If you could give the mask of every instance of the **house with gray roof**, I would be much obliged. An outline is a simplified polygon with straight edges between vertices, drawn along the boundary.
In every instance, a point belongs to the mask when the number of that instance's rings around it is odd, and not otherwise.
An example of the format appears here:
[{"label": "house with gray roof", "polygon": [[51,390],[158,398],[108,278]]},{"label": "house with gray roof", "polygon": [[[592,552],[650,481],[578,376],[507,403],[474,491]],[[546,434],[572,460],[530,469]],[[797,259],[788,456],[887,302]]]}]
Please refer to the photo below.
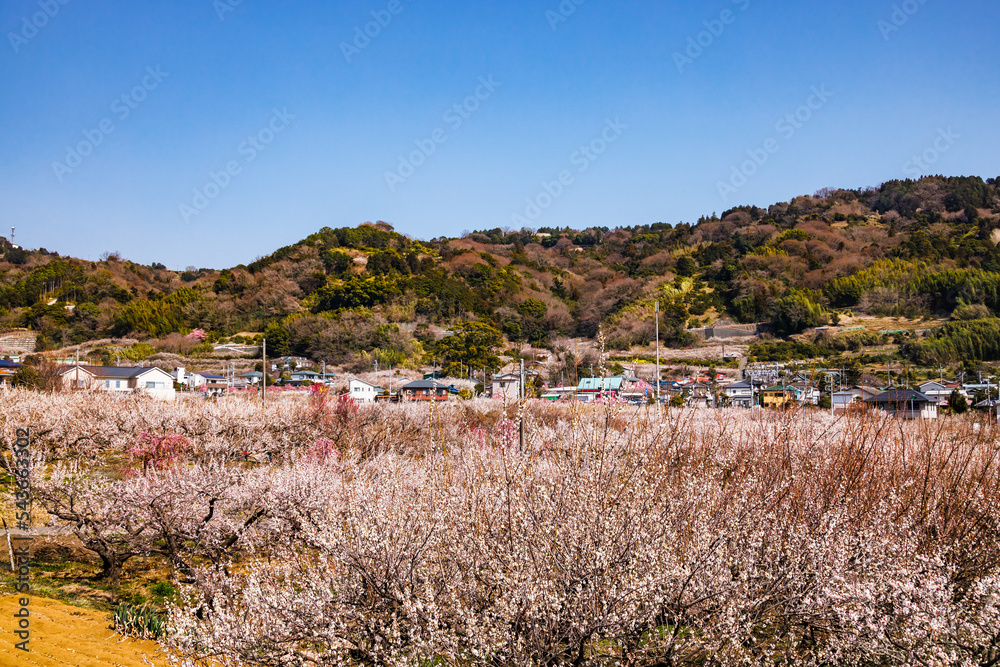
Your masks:
[{"label": "house with gray roof", "polygon": [[938,404],[936,400],[918,391],[907,389],[893,388],[865,401],[867,405],[886,411],[892,415],[904,419],[938,419]]},{"label": "house with gray roof", "polygon": [[122,394],[140,392],[161,400],[173,401],[175,397],[174,380],[167,372],[157,367],[116,367],[69,365],[60,369],[59,374],[66,388],[72,390],[91,390]]}]

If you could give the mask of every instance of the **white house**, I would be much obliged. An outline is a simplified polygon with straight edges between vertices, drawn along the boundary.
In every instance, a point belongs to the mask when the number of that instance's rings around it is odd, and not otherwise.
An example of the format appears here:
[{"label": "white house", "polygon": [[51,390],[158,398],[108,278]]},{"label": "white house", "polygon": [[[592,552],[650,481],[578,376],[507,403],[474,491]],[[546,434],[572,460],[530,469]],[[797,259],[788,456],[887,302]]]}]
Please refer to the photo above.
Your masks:
[{"label": "white house", "polygon": [[845,411],[850,407],[857,404],[862,404],[867,400],[876,397],[880,392],[874,388],[858,387],[854,387],[841,391],[834,392],[832,395],[832,407],[834,411]]},{"label": "white house", "polygon": [[[521,389],[521,380],[519,372],[510,372],[512,373],[494,375],[492,379],[491,395],[494,399],[504,397],[510,401],[515,401],[520,399]],[[525,384],[529,395],[535,383],[538,373],[534,371],[528,370],[525,373]]]},{"label": "white house", "polygon": [[59,371],[65,386],[70,389],[88,389],[122,394],[140,391],[157,399],[171,401],[175,400],[174,377],[157,367],[134,367],[128,368],[73,365],[64,367]]},{"label": "white house", "polygon": [[750,381],[741,381],[726,386],[722,389],[729,400],[731,405],[735,407],[742,407],[747,408],[752,407],[753,391]]},{"label": "white house", "polygon": [[348,395],[354,400],[359,403],[375,403],[377,397],[382,391],[381,387],[368,383],[358,379],[352,379],[349,383]]},{"label": "white house", "polygon": [[963,397],[968,398],[969,396],[964,387],[956,383],[929,381],[918,386],[919,392],[937,401],[939,407],[946,407],[952,392],[957,390]]},{"label": "white house", "polygon": [[187,389],[194,390],[206,384],[207,381],[204,375],[196,372],[187,372],[184,367],[177,367],[170,375],[178,384]]},{"label": "white house", "polygon": [[251,385],[255,385],[260,384],[263,380],[263,373],[256,371],[245,373],[237,377],[246,381]]},{"label": "white house", "polygon": [[205,374],[193,372],[186,374],[184,383],[190,390],[196,390],[206,385],[208,381]]},{"label": "white house", "polygon": [[290,373],[290,381],[293,383],[300,384],[306,381],[314,383],[321,383],[323,380],[323,376],[319,373],[308,370],[297,370]]},{"label": "white house", "polygon": [[214,374],[204,373],[202,375],[204,379],[203,383],[198,385],[197,389],[210,395],[214,396],[224,394],[228,388],[228,380],[226,377]]}]

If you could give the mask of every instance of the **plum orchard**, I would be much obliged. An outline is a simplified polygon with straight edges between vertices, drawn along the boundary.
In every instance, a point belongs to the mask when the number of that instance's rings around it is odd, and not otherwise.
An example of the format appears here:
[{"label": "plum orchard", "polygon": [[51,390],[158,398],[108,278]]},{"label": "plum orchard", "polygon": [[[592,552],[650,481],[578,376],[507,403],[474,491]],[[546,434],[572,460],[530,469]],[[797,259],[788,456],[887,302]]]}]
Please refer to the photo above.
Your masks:
[{"label": "plum orchard", "polygon": [[[821,412],[751,415],[745,412],[671,411],[662,420],[646,409],[539,404],[526,408],[525,446],[519,444],[516,416],[495,402],[358,408],[344,402],[280,403],[266,409],[240,403],[162,405],[138,400],[125,405],[100,397],[49,397],[13,392],[4,396],[3,421],[34,417],[47,478],[38,477],[40,502],[85,539],[103,539],[133,558],[156,555],[172,562],[184,596],[171,610],[169,643],[186,664],[267,665],[675,665],[874,664],[992,665],[1000,659],[1000,455],[995,427],[957,419],[928,424],[903,424],[874,414],[834,421]],[[158,448],[146,433],[176,437]]]}]

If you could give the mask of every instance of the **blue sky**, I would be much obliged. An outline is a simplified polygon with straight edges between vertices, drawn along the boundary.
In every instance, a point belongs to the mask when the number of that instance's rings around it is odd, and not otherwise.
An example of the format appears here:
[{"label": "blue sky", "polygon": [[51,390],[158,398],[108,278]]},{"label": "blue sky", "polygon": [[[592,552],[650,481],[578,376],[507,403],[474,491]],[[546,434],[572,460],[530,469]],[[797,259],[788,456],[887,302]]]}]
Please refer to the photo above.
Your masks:
[{"label": "blue sky", "polygon": [[278,3],[271,0],[179,0],[175,2],[76,0],[7,0],[0,10],[0,123],[0,230],[16,225],[18,243],[94,260],[107,250],[142,263],[220,268],[250,261],[320,229],[384,219],[417,239],[492,227],[609,226],[688,221],[741,204],[767,205],[826,187],[862,187],[919,174],[1000,176],[998,4],[984,0],[808,3],[783,0],[714,0],[709,2],[572,0],[465,3],[418,0]]}]

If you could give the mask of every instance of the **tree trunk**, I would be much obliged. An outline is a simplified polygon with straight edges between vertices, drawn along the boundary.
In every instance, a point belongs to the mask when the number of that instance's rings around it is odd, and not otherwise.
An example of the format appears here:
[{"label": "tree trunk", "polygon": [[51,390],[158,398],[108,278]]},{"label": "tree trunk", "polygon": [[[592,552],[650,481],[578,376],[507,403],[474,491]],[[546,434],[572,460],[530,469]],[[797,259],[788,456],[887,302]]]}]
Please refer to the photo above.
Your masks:
[{"label": "tree trunk", "polygon": [[97,579],[101,581],[107,581],[112,587],[117,588],[119,585],[124,564],[131,556],[124,556],[106,548],[89,546],[92,550],[96,551],[102,562],[102,570]]}]

